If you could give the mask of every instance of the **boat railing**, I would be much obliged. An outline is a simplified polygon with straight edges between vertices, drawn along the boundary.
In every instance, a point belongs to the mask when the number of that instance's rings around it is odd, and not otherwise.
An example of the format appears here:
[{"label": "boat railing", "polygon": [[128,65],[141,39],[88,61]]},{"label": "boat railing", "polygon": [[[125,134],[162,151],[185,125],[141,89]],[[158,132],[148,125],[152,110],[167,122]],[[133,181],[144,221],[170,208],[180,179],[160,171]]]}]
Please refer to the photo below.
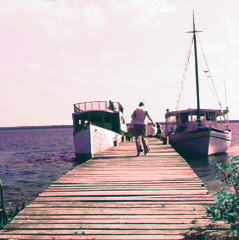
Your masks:
[{"label": "boat railing", "polygon": [[76,113],[80,113],[82,112],[95,110],[98,111],[104,111],[123,112],[123,108],[119,102],[105,101],[93,101],[89,102],[83,102],[74,104],[74,112]]}]

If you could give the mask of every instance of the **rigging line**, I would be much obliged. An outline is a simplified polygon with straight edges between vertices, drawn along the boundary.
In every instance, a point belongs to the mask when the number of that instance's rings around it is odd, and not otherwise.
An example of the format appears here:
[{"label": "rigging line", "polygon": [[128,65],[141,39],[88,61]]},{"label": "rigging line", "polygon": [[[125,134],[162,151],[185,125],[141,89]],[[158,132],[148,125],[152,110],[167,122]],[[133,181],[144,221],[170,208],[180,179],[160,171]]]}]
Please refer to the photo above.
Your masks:
[{"label": "rigging line", "polygon": [[[228,104],[227,93],[226,82],[224,77],[223,81],[224,79],[224,83],[225,95],[226,109],[228,109]],[[226,120],[226,127],[229,129],[228,123],[229,125],[228,113],[226,117],[223,118]]]},{"label": "rigging line", "polygon": [[224,77],[224,87],[225,91],[224,89],[225,95],[226,107],[228,106],[227,92],[226,83],[225,78]]},{"label": "rigging line", "polygon": [[211,83],[209,77],[210,79],[210,76],[206,74],[210,71],[205,72],[204,70],[205,76],[208,82],[208,84],[213,95],[216,100],[216,96],[215,93],[213,89],[213,87]]},{"label": "rigging line", "polygon": [[187,54],[187,59],[186,61],[184,70],[182,80],[180,85],[181,85],[178,97],[176,109],[177,110],[179,109],[179,105],[181,100],[182,91],[183,91],[184,84],[186,77],[186,75],[188,67],[191,54],[191,51],[193,43],[193,37]]},{"label": "rigging line", "polygon": [[[215,86],[215,84],[210,71],[205,55],[205,54],[203,50],[201,42],[199,37],[197,34],[197,39],[198,37],[200,47],[203,54],[203,55],[206,65],[208,71],[209,77],[211,80],[211,81],[213,88],[214,91],[213,94],[216,99],[219,106],[221,112],[223,113],[223,108],[220,100],[219,97],[217,90]],[[226,118],[224,114],[222,114],[223,117],[226,122]]]},{"label": "rigging line", "polygon": [[219,107],[222,109],[222,105],[219,98],[216,87],[215,88],[215,84],[211,74],[211,72],[208,65],[205,55],[204,51],[203,50],[201,42],[199,38],[199,36],[197,36],[200,44],[201,50],[203,54],[203,55],[206,65],[208,71],[209,77],[211,80],[212,85],[213,87],[214,93],[216,97],[216,99],[218,102]]}]

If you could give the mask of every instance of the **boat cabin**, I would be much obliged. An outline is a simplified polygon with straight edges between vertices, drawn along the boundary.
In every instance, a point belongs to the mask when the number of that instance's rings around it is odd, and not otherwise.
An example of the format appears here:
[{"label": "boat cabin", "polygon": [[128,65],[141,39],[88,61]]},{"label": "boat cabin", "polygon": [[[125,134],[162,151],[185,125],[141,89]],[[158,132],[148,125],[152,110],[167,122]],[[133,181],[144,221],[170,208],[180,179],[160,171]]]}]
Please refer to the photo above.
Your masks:
[{"label": "boat cabin", "polygon": [[167,111],[165,115],[166,121],[166,134],[169,135],[176,132],[182,132],[186,130],[187,128],[187,131],[193,131],[198,129],[201,128],[201,129],[206,128],[216,128],[221,129],[223,130],[228,129],[228,122],[227,117],[228,109],[224,110],[206,109],[201,109],[200,112],[200,119],[198,122],[197,117],[197,113],[198,113],[197,109],[186,109],[188,110],[172,111]]},{"label": "boat cabin", "polygon": [[74,134],[78,132],[88,125],[89,124],[95,125],[115,132],[121,134],[126,131],[126,125],[125,120],[123,114],[123,108],[120,103],[116,102],[108,101],[110,102],[104,101],[94,101],[92,102],[86,102],[78,103],[74,104],[73,123],[73,130]]}]

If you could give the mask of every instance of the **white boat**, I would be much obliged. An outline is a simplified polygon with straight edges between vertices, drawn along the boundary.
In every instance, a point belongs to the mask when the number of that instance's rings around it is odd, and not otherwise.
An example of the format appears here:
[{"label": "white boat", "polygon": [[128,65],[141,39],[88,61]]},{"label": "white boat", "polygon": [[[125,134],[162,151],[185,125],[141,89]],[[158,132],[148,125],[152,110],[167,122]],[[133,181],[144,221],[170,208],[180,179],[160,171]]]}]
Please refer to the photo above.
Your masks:
[{"label": "white boat", "polygon": [[[200,109],[200,121],[197,120],[197,109],[187,109],[189,110],[173,111],[168,111],[166,114],[166,134],[169,138],[169,143],[180,153],[185,154],[206,155],[210,155],[218,153],[222,153],[226,152],[229,148],[231,143],[231,132],[225,124],[223,118],[228,112],[228,110],[206,109]],[[219,122],[218,118],[222,118]]]},{"label": "white boat", "polygon": [[72,114],[73,120],[73,132],[75,152],[76,158],[83,161],[92,158],[97,154],[111,147],[124,140],[124,136],[123,136],[126,131],[126,125],[125,120],[123,114],[123,108],[120,103],[116,102],[108,101],[93,101],[91,102],[86,102],[78,103],[74,104],[74,113]]},{"label": "white boat", "polygon": [[197,54],[197,50],[196,35],[195,24],[193,20],[193,38],[195,58],[196,89],[197,101],[197,108],[193,109],[170,111],[168,109],[165,115],[166,121],[166,126],[165,135],[169,138],[169,142],[172,146],[177,151],[181,154],[200,155],[210,155],[220,153],[225,153],[229,149],[231,142],[231,132],[228,126],[228,120],[227,115],[229,111],[227,107],[224,111],[222,108],[218,109],[200,109],[199,82],[198,71]]}]

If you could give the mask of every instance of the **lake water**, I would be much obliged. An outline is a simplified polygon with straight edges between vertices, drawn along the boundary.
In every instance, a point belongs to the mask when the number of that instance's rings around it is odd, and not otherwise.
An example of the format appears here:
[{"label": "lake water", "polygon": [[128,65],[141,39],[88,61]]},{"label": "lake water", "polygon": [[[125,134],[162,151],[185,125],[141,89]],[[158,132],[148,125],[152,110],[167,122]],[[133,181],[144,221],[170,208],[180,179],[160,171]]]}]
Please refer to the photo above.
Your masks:
[{"label": "lake water", "polygon": [[[39,193],[43,192],[51,183],[59,178],[77,165],[75,160],[72,131],[72,128],[61,128],[57,129],[31,129],[9,130],[0,130],[0,177],[3,183],[6,207],[9,208],[23,202],[27,203],[37,197]],[[187,160],[189,164],[206,185],[210,192],[214,193],[220,189],[223,185],[219,180],[214,179],[216,168],[215,163],[227,163],[230,156],[239,156],[239,123],[232,123],[230,126],[233,133],[233,138],[231,147],[227,154],[223,154],[199,159],[192,158]]]},{"label": "lake water", "polygon": [[4,194],[5,202],[9,204],[14,203],[26,202],[31,201],[47,188],[52,181],[56,180],[76,166],[73,142],[72,128],[63,128],[59,129],[35,129],[13,130],[0,130],[0,175],[4,188]]}]

